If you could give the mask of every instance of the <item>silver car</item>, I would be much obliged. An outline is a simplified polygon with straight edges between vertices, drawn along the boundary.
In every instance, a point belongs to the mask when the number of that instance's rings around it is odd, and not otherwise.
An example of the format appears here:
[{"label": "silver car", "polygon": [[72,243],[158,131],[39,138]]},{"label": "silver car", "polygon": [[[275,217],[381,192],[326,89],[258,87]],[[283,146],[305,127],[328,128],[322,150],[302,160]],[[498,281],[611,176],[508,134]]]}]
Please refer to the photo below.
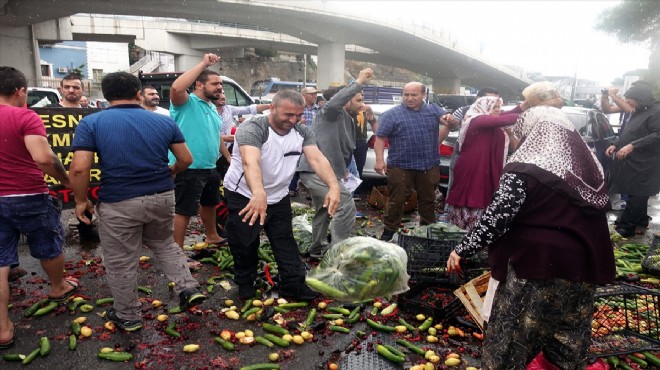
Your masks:
[{"label": "silver car", "polygon": [[[363,169],[362,178],[379,179],[386,179],[386,176],[376,173],[374,169],[376,158],[374,147],[375,137],[375,133],[373,133],[370,125],[367,125],[368,129],[367,133],[369,149],[368,149],[364,168]],[[389,105],[373,104],[369,105],[374,113],[375,118],[379,121],[382,114],[386,111],[396,106],[397,105]],[[384,151],[384,156],[386,160],[387,157],[387,146]]]}]

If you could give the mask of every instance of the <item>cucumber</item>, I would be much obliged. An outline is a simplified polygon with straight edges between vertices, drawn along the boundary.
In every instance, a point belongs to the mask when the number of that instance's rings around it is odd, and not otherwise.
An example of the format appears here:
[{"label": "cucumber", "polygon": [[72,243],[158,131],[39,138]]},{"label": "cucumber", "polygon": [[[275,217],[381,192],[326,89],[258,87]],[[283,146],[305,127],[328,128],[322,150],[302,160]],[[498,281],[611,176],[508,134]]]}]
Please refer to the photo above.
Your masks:
[{"label": "cucumber", "polygon": [[351,331],[347,328],[340,326],[329,326],[328,329],[334,332],[339,332],[347,334]]},{"label": "cucumber", "polygon": [[424,355],[425,351],[419,347],[403,339],[397,339],[396,342],[397,343],[406,348],[419,355]]},{"label": "cucumber", "polygon": [[407,330],[412,332],[417,329],[414,327],[403,319],[404,318],[400,318],[398,321],[401,325],[406,327]]},{"label": "cucumber", "polygon": [[258,364],[255,364],[247,366],[241,367],[240,370],[279,370],[280,368],[281,367],[277,364],[271,363],[262,363]]},{"label": "cucumber", "polygon": [[308,286],[314,290],[332,298],[337,299],[343,299],[347,294],[317,279],[307,277],[305,281]]},{"label": "cucumber", "polygon": [[14,362],[23,361],[26,357],[25,355],[21,354],[6,354],[4,355],[3,356],[3,360],[9,362]]},{"label": "cucumber", "polygon": [[249,299],[249,301],[248,299],[242,308],[241,308],[240,312],[243,313],[245,312],[251,307],[253,299]]},{"label": "cucumber", "polygon": [[75,322],[72,322],[70,326],[73,334],[76,336],[79,336],[81,332],[81,325],[78,323],[74,321]]},{"label": "cucumber", "polygon": [[428,317],[418,328],[422,332],[427,330],[431,327],[433,320],[433,318],[432,317]]},{"label": "cucumber", "polygon": [[389,326],[377,323],[370,319],[367,319],[367,324],[371,327],[379,331],[388,332],[395,332],[396,328]]},{"label": "cucumber", "polygon": [[261,327],[266,331],[274,334],[281,335],[289,334],[289,332],[285,329],[277,325],[275,325],[264,322]]},{"label": "cucumber", "polygon": [[51,351],[51,344],[48,338],[49,337],[41,337],[40,340],[40,354],[43,358],[43,356],[47,356]]},{"label": "cucumber", "polygon": [[168,325],[165,330],[165,333],[169,335],[174,337],[178,338],[182,335],[177,331],[176,330],[176,322],[174,321]]},{"label": "cucumber", "polygon": [[242,318],[246,318],[251,315],[254,314],[255,314],[262,308],[258,307],[253,307],[243,313],[242,316]]},{"label": "cucumber", "polygon": [[116,362],[123,362],[131,360],[133,357],[133,355],[129,353],[125,352],[113,352],[103,353],[99,352],[96,356],[100,358]]},{"label": "cucumber", "polygon": [[74,301],[69,304],[68,307],[69,311],[73,311],[72,312],[79,308],[80,306],[89,303],[85,300],[77,300],[79,301]]},{"label": "cucumber", "polygon": [[33,316],[36,317],[42,316],[51,312],[58,306],[58,302],[50,301],[49,302],[45,307],[40,308],[35,312],[34,312]]},{"label": "cucumber", "polygon": [[273,308],[275,312],[283,314],[286,313],[290,312],[290,310],[278,306],[274,306]]},{"label": "cucumber", "polygon": [[77,339],[75,335],[70,335],[69,340],[69,349],[70,351],[74,351],[76,349],[77,345]]},{"label": "cucumber", "polygon": [[51,301],[47,298],[37,302],[24,311],[24,317],[29,317],[31,316],[44,305],[50,302]]},{"label": "cucumber", "polygon": [[406,360],[405,359],[404,357],[398,356],[388,350],[385,346],[381,345],[377,345],[377,352],[388,360],[392,362],[398,363],[402,363]]},{"label": "cucumber", "polygon": [[642,352],[642,353],[645,357],[647,362],[648,362],[656,366],[660,367],[660,359],[659,359],[651,353],[647,351]]},{"label": "cucumber", "polygon": [[102,305],[114,303],[114,298],[110,297],[106,297],[108,298],[101,298],[96,300],[95,303],[96,306],[100,306]]},{"label": "cucumber", "polygon": [[22,364],[27,364],[34,360],[40,353],[40,348],[38,348],[34,350],[22,360]]},{"label": "cucumber", "polygon": [[263,335],[264,338],[273,343],[281,347],[287,347],[289,346],[289,342],[275,335],[268,333],[267,333]]},{"label": "cucumber", "polygon": [[338,313],[335,313],[331,314],[322,314],[323,319],[334,320],[338,319],[343,318],[343,315]]},{"label": "cucumber", "polygon": [[384,347],[389,351],[397,356],[401,357],[405,357],[405,354],[396,348],[392,346],[387,344],[383,344]]},{"label": "cucumber", "polygon": [[307,302],[297,302],[295,303],[287,303],[278,305],[278,307],[286,309],[295,309],[307,307],[310,304]]},{"label": "cucumber", "polygon": [[261,344],[270,348],[272,348],[274,347],[274,343],[265,338],[261,336],[255,336],[254,338],[257,343]]},{"label": "cucumber", "polygon": [[311,326],[312,325],[317,314],[317,312],[316,308],[312,308],[309,312],[307,318],[304,323],[304,327],[306,328]]},{"label": "cucumber", "polygon": [[627,355],[627,358],[633,362],[634,362],[640,365],[640,367],[647,367],[648,365],[649,364],[645,361],[641,359],[631,355]]},{"label": "cucumber", "polygon": [[231,342],[227,341],[220,337],[215,337],[214,340],[217,343],[222,346],[225,350],[230,351],[231,351],[235,350],[235,346]]},{"label": "cucumber", "polygon": [[342,307],[328,307],[327,309],[332,312],[338,313],[347,316],[351,314],[351,313],[352,312],[347,309]]}]

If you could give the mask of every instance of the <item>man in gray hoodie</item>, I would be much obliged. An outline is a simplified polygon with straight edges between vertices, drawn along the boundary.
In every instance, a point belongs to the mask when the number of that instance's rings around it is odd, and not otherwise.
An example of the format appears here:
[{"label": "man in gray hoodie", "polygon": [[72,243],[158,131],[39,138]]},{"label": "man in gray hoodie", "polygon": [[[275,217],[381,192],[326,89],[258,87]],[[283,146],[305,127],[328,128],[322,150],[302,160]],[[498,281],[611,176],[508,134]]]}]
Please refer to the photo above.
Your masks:
[{"label": "man in gray hoodie", "polygon": [[[337,178],[341,180],[348,175],[347,166],[351,161],[351,157],[355,146],[355,125],[353,119],[360,111],[366,109],[363,102],[362,87],[374,76],[371,67],[360,71],[357,80],[340,91],[329,89],[323,95],[328,101],[317,114],[311,127],[316,137],[318,147],[330,163]],[[316,212],[312,221],[313,233],[313,243],[308,251],[312,258],[320,258],[328,248],[327,241],[327,232],[330,227],[331,242],[336,243],[349,237],[351,231],[355,221],[356,208],[351,194],[340,181],[340,205],[332,219],[332,223],[327,209],[322,206],[328,190],[327,185],[314,173],[304,155],[298,167],[301,181],[310,192]]]}]

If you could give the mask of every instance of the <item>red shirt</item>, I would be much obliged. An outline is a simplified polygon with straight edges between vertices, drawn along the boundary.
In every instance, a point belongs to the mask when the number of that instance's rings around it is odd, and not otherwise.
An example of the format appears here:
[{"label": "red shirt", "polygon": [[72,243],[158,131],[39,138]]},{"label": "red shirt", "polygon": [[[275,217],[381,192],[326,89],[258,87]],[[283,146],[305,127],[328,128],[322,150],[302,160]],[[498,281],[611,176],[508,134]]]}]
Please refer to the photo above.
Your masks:
[{"label": "red shirt", "polygon": [[38,167],[26,147],[24,139],[29,135],[38,135],[46,137],[46,130],[43,122],[39,116],[32,110],[4,105],[0,105],[0,196],[47,193],[48,189],[44,180],[44,174]]}]

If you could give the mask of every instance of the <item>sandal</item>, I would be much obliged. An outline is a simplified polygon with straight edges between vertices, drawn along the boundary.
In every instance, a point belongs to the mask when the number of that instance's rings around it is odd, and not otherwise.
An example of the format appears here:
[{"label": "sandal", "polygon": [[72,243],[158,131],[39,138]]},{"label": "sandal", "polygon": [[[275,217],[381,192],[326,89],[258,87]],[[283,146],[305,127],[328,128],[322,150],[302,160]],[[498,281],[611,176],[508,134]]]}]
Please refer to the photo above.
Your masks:
[{"label": "sandal", "polygon": [[77,290],[79,287],[79,283],[77,280],[64,278],[66,279],[63,280],[68,283],[72,288],[72,289],[65,293],[57,297],[54,297],[48,296],[49,300],[56,302],[61,302],[65,301],[71,297]]}]

